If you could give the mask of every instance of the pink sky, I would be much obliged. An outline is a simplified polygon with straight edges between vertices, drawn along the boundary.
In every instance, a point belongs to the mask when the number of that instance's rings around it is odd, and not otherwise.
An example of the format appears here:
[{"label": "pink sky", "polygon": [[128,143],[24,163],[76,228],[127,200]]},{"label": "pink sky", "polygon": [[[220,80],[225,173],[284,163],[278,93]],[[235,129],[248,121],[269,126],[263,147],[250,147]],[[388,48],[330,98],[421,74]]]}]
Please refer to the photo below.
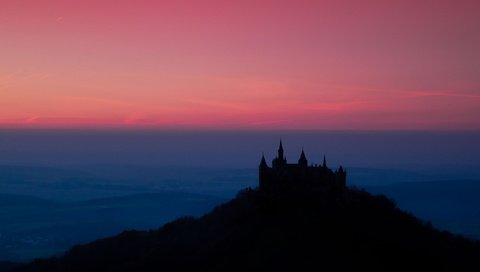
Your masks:
[{"label": "pink sky", "polygon": [[229,1],[221,0],[202,1],[96,0],[69,1],[65,0],[3,0],[0,6],[0,127],[88,127],[238,129],[280,129],[373,130],[408,129],[475,130],[480,128],[480,0],[409,0],[395,1],[373,0],[308,1],[256,0]]}]

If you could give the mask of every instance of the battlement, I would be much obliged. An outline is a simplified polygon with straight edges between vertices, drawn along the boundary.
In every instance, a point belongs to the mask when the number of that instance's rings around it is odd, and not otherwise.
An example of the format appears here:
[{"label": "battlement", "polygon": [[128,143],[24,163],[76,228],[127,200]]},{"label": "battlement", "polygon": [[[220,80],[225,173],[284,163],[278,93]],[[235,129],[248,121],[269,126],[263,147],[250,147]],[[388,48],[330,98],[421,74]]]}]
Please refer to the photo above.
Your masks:
[{"label": "battlement", "polygon": [[335,172],[327,166],[325,155],[321,165],[309,165],[303,149],[297,164],[287,163],[284,152],[281,140],[277,157],[272,162],[272,167],[268,166],[263,155],[259,167],[259,187],[261,191],[287,191],[310,190],[325,190],[346,188],[346,172],[341,165]]}]

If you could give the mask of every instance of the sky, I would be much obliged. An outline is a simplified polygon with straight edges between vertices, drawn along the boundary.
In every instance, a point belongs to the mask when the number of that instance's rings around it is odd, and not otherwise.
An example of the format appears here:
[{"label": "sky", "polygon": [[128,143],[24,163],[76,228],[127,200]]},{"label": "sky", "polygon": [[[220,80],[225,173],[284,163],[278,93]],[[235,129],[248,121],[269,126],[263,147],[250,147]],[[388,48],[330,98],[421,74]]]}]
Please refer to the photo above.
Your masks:
[{"label": "sky", "polygon": [[306,130],[480,130],[480,0],[364,0],[310,1],[254,0],[231,1],[217,0],[190,1],[150,0],[0,0],[0,128],[133,128],[252,130],[286,129]]},{"label": "sky", "polygon": [[[325,155],[329,167],[337,168],[340,164],[348,170],[352,167],[379,169],[397,169],[433,173],[442,180],[463,178],[480,180],[480,146],[478,142],[480,132],[463,132],[411,131],[403,132],[393,131],[355,132],[333,131],[326,132],[296,131],[196,131],[192,132],[139,130],[120,131],[116,130],[10,129],[0,131],[0,165],[42,166],[61,167],[103,165],[116,166],[117,170],[125,166],[144,166],[184,168],[239,168],[257,169],[263,154],[269,165],[276,156],[281,136],[288,163],[296,163],[303,149],[310,164],[321,164]],[[394,177],[398,172],[390,172]]]}]

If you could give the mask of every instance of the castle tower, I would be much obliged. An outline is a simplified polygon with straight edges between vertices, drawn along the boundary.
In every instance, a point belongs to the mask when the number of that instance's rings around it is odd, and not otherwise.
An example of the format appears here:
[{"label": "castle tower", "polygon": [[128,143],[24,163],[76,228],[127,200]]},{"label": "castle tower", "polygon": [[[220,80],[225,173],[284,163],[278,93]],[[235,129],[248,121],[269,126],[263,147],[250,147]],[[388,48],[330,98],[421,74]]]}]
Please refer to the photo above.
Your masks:
[{"label": "castle tower", "polygon": [[259,183],[260,189],[265,189],[266,186],[265,181],[266,183],[269,179],[268,172],[269,172],[269,168],[267,164],[265,159],[264,154],[262,154],[261,163],[260,161],[259,168]]},{"label": "castle tower", "polygon": [[272,167],[276,169],[285,167],[287,165],[287,161],[284,155],[284,151],[281,139],[280,142],[277,156],[272,162]]},{"label": "castle tower", "polygon": [[338,170],[336,175],[336,179],[337,185],[342,186],[340,187],[345,187],[346,185],[346,175],[347,175],[346,171],[341,165]]},{"label": "castle tower", "polygon": [[262,169],[268,168],[268,166],[265,159],[264,154],[262,154],[261,162],[260,163],[259,167]]},{"label": "castle tower", "polygon": [[278,156],[277,158],[281,160],[285,159],[284,158],[284,151],[281,139],[280,142],[280,143],[278,151]]},{"label": "castle tower", "polygon": [[298,161],[298,164],[303,167],[307,167],[308,166],[308,162],[305,155],[303,148],[302,147],[302,151],[300,157]]}]

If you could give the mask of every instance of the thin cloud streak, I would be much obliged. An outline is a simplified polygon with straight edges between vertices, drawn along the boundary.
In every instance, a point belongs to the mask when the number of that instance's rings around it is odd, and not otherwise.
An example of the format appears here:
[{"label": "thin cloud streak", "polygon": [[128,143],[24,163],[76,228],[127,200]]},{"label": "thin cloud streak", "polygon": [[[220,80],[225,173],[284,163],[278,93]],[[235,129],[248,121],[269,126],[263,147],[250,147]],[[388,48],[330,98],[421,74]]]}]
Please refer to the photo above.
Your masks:
[{"label": "thin cloud streak", "polygon": [[414,92],[408,92],[407,96],[410,97],[450,97],[467,98],[471,98],[480,99],[480,95],[471,94],[458,92],[425,92],[418,91]]}]

